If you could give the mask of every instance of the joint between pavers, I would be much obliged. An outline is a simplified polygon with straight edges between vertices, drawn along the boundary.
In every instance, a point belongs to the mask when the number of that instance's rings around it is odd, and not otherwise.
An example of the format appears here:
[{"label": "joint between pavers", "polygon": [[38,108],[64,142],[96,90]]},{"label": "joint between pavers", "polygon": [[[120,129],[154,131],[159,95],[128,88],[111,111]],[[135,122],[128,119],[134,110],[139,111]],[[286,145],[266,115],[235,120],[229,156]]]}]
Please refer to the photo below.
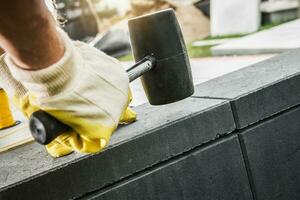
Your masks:
[{"label": "joint between pavers", "polygon": [[185,151],[168,159],[147,167],[139,171],[134,172],[129,175],[122,178],[101,188],[89,192],[81,195],[81,196],[74,198],[77,200],[83,200],[88,199],[93,196],[102,194],[106,191],[121,186],[128,181],[133,180],[146,174],[152,171],[158,170],[161,167],[169,165],[175,161],[183,159],[184,157],[192,154],[200,150],[204,150],[215,145],[218,145],[218,142],[227,138],[233,137],[237,134],[227,134],[216,139],[208,141],[205,143],[200,144]]},{"label": "joint between pavers", "polygon": [[236,130],[240,129],[237,127],[241,127],[241,125],[238,119],[238,116],[236,107],[232,101],[229,101],[229,102],[231,109],[233,117],[233,118],[236,128]]},{"label": "joint between pavers", "polygon": [[245,166],[250,187],[253,197],[254,200],[256,200],[258,199],[253,177],[252,172],[250,166],[250,161],[249,161],[247,149],[243,138],[241,133],[246,132],[244,131],[250,130],[256,127],[264,124],[269,121],[293,111],[294,110],[296,110],[300,108],[300,104],[297,104],[297,105],[287,108],[287,109],[273,115],[269,117],[259,121],[246,127],[239,130],[235,131],[235,134],[237,134],[240,145],[241,150]]},{"label": "joint between pavers", "polygon": [[247,152],[246,147],[244,143],[243,139],[239,133],[237,134],[240,146],[243,159],[245,166],[248,179],[251,192],[254,200],[257,200],[257,195],[253,178],[252,173],[250,167],[250,163],[249,161]]},{"label": "joint between pavers", "polygon": [[191,96],[190,98],[204,99],[219,100],[225,100],[230,101],[234,99],[227,98],[217,97],[203,96]]},{"label": "joint between pavers", "polygon": [[206,96],[193,96],[190,98],[204,99],[219,100],[223,100],[228,101],[230,106],[234,122],[235,126],[235,130],[237,130],[240,125],[239,121],[238,120],[238,115],[236,109],[236,108],[233,102],[231,102],[235,99],[229,98],[214,97]]}]

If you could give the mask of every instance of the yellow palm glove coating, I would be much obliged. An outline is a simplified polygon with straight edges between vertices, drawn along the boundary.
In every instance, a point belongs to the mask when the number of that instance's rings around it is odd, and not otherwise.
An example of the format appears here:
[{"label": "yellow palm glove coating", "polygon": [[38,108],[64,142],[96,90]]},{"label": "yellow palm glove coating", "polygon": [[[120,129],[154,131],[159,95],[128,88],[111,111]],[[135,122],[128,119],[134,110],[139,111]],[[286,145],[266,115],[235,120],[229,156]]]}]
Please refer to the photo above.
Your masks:
[{"label": "yellow palm glove coating", "polygon": [[129,81],[127,75],[119,62],[112,58],[85,44],[78,42],[73,43],[69,39],[63,32],[59,30],[65,43],[65,55],[59,62],[45,69],[37,71],[26,71],[19,68],[15,65],[8,55],[5,57],[5,61],[14,79],[27,89],[22,91],[22,95],[15,95],[14,101],[18,108],[23,111],[25,115],[29,117],[33,112],[40,109],[45,111],[54,117],[73,128],[73,131],[68,132],[61,135],[48,145],[46,147],[48,152],[54,157],[58,157],[69,154],[73,151],[85,153],[93,153],[101,151],[108,143],[112,133],[117,127],[119,123],[129,123],[135,120],[136,115],[128,106],[131,99],[131,95],[129,89]]},{"label": "yellow palm glove coating", "polygon": [[[47,107],[42,109],[47,112],[54,117],[59,120],[64,122],[76,131],[71,131],[61,135],[55,139],[56,140],[46,146],[49,153],[54,157],[59,157],[71,153],[72,149],[78,152],[87,153],[95,153],[101,151],[108,143],[112,134],[118,126],[105,126],[100,123],[90,123],[89,121],[83,118],[78,117],[74,117],[63,111],[47,110]],[[120,118],[120,122],[125,123],[130,123],[136,120],[136,114],[131,108],[127,107]],[[102,120],[99,118],[99,122]],[[61,144],[61,147],[58,145]]]},{"label": "yellow palm glove coating", "polygon": [[[101,124],[89,124],[87,120],[81,119],[76,119],[76,124],[80,124],[80,127],[85,127],[86,131],[92,135],[97,133],[101,133],[101,137],[99,142],[99,136],[91,137],[86,137],[77,133],[73,131],[66,133],[61,135],[48,145],[46,147],[49,153],[54,157],[59,157],[71,153],[72,149],[78,152],[87,153],[95,153],[100,151],[107,145],[112,133],[117,127],[102,127]],[[135,121],[137,115],[129,108],[127,108],[123,116],[126,121],[124,122],[129,123]],[[48,112],[58,118],[58,115],[52,114],[54,113]]]}]

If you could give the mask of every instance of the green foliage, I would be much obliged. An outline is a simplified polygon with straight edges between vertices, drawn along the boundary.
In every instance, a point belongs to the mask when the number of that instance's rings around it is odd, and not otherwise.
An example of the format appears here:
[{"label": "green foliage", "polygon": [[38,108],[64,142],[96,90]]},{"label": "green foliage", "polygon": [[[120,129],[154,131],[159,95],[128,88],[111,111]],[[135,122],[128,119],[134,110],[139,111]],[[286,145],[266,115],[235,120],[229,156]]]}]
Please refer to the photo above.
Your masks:
[{"label": "green foliage", "polygon": [[133,61],[134,59],[132,54],[128,54],[130,55],[123,56],[118,58],[119,61],[124,61],[122,62],[129,61]]},{"label": "green foliage", "polygon": [[287,23],[285,22],[279,22],[281,23],[277,22],[275,23],[271,23],[263,25],[259,28],[259,31],[267,30],[276,26],[280,25],[284,23]]},{"label": "green foliage", "polygon": [[224,39],[237,38],[245,36],[247,34],[232,34],[234,35],[229,35],[215,36],[208,36],[201,40],[211,40]]},{"label": "green foliage", "polygon": [[212,56],[210,48],[214,46],[210,45],[208,46],[196,47],[191,44],[193,43],[188,43],[187,45],[187,49],[188,51],[189,57],[193,58],[202,57],[208,57]]}]

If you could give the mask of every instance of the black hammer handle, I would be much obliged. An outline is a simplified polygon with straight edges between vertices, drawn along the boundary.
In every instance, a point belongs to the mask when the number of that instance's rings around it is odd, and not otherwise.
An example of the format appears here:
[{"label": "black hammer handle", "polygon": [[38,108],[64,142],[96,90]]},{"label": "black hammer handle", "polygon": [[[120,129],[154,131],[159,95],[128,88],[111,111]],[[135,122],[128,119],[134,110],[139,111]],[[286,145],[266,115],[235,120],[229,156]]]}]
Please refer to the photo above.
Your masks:
[{"label": "black hammer handle", "polygon": [[[54,139],[63,133],[71,129],[68,125],[64,124],[53,117],[44,111],[39,110],[41,111],[34,112],[31,116],[29,120],[29,127],[32,135],[36,142],[40,143],[38,144],[46,145],[53,141]],[[151,70],[155,65],[156,61],[154,57],[152,56],[146,56],[145,58],[138,62],[133,66],[131,67],[126,71],[128,75],[130,82],[134,81],[136,79],[145,73]]]},{"label": "black hammer handle", "polygon": [[71,130],[71,129],[68,125],[64,124],[44,111],[40,110],[35,112],[30,116],[29,121],[29,127],[34,140],[43,145],[46,145],[53,141],[53,140],[61,134]]}]

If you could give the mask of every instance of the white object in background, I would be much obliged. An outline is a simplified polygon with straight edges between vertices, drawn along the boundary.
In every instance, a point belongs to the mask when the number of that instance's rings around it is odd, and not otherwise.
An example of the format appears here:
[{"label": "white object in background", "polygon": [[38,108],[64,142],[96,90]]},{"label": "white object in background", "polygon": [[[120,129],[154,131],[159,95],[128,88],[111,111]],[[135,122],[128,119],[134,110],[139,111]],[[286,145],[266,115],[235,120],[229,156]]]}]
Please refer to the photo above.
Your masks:
[{"label": "white object in background", "polygon": [[219,35],[245,34],[257,31],[260,26],[261,21],[260,10],[260,0],[211,0],[211,35],[215,36]]},{"label": "white object in background", "polygon": [[126,13],[130,8],[130,0],[103,0],[99,2],[101,3],[99,4],[103,4],[109,8],[114,8],[116,9],[118,14],[121,16],[125,15]]}]

